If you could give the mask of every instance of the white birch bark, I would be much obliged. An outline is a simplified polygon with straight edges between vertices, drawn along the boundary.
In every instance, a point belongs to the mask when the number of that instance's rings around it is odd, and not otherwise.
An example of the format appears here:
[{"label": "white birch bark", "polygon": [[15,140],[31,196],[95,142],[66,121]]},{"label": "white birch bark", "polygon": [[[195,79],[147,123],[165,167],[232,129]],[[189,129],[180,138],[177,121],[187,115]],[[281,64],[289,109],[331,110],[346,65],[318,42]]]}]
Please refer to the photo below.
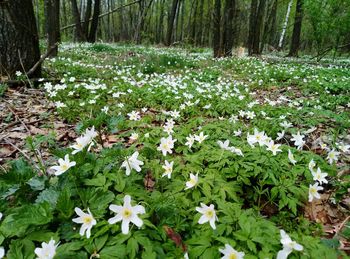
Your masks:
[{"label": "white birch bark", "polygon": [[289,4],[288,5],[287,11],[284,24],[283,25],[282,31],[279,42],[278,47],[280,50],[282,47],[283,42],[287,27],[290,14],[291,8],[293,1],[294,0],[290,0]]}]

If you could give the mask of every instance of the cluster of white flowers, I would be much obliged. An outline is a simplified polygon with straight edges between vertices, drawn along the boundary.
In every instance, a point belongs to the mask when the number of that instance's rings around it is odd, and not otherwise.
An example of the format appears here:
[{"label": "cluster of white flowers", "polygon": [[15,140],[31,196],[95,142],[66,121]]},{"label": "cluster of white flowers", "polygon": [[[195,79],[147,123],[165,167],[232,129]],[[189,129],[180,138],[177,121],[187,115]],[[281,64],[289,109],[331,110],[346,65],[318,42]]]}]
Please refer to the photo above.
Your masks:
[{"label": "cluster of white flowers", "polygon": [[263,131],[259,132],[256,128],[254,129],[254,133],[253,135],[247,134],[247,140],[248,144],[252,147],[257,143],[260,145],[258,146],[266,146],[268,151],[271,151],[275,156],[277,153],[278,152],[282,152],[282,150],[278,148],[282,145],[280,144],[275,144],[273,140],[264,133],[266,132]]}]

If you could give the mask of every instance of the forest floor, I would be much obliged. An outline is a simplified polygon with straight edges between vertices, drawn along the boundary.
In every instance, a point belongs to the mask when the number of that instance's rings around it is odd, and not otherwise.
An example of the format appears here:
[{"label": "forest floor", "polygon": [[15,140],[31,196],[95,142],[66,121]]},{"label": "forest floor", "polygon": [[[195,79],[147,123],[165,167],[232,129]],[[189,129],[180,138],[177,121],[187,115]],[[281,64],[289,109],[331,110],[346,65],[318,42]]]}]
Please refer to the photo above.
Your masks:
[{"label": "forest floor", "polygon": [[[59,57],[46,61],[44,68],[46,79],[60,79],[59,83],[44,83],[37,87],[1,87],[0,118],[0,166],[5,175],[13,175],[17,183],[6,177],[0,183],[0,198],[11,202],[0,204],[5,219],[0,227],[1,241],[6,246],[15,240],[48,241],[32,238],[32,233],[41,233],[33,224],[22,223],[23,234],[13,234],[7,227],[7,218],[14,216],[21,207],[49,203],[49,213],[60,219],[42,223],[44,230],[62,243],[61,257],[77,251],[82,259],[93,252],[112,259],[110,248],[116,246],[104,225],[97,225],[92,233],[95,240],[107,235],[92,251],[85,242],[72,248],[69,244],[80,241],[74,230],[63,235],[64,230],[71,222],[72,208],[86,206],[103,221],[108,204],[128,194],[146,205],[147,225],[118,244],[126,257],[167,254],[172,259],[186,252],[193,258],[219,258],[218,249],[228,243],[252,258],[271,257],[281,249],[278,229],[283,229],[302,245],[305,258],[313,258],[327,254],[329,259],[350,253],[350,74],[346,60],[331,65],[308,64],[301,60],[286,60],[277,57],[212,59],[210,51],[203,49],[162,48],[101,44],[85,45],[63,44]],[[213,236],[211,227],[197,224],[198,218],[194,207],[202,203],[215,204],[218,220],[218,228]],[[96,131],[93,146],[87,150],[87,145],[72,155],[74,141],[92,126]],[[130,176],[125,176],[122,161],[137,151],[142,162],[140,173],[132,171]],[[52,166],[67,154],[77,164],[61,176],[55,177]],[[93,207],[92,196],[86,202],[78,190],[85,188],[104,197],[113,196],[107,201],[100,201],[102,207]],[[61,197],[65,192],[66,185],[72,189],[70,213],[59,207]],[[199,181],[193,186],[183,190],[191,174],[199,174]],[[311,185],[323,186],[320,196],[310,193]],[[31,191],[29,200],[23,201],[20,196]],[[225,210],[236,204],[234,216]],[[246,225],[260,223],[255,232]],[[160,144],[166,140],[168,144],[165,153]],[[138,249],[129,248],[134,237]],[[137,232],[143,235],[148,241],[140,241]],[[266,237],[264,228],[273,232]],[[8,247],[12,252],[17,248],[13,245]],[[170,205],[166,197],[173,197]],[[334,249],[334,254],[327,252],[330,248]],[[18,79],[27,81],[21,74]],[[75,182],[73,187],[66,180]]]}]

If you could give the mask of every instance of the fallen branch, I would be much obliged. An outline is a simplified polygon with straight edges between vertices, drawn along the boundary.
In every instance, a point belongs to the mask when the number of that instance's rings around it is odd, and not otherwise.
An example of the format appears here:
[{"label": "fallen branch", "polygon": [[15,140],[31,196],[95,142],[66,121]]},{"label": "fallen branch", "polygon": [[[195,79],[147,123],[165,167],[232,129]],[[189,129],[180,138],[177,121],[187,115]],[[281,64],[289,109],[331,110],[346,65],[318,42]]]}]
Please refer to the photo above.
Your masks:
[{"label": "fallen branch", "polygon": [[22,154],[28,161],[31,164],[40,172],[41,170],[37,164],[35,163],[34,163],[33,159],[32,159],[23,151],[6,138],[4,139],[5,143],[10,145],[16,150]]},{"label": "fallen branch", "polygon": [[51,46],[45,54],[43,54],[34,66],[27,72],[26,73],[28,77],[35,72],[35,71],[43,62],[57,47],[58,45],[58,43],[56,43],[52,46]]},{"label": "fallen branch", "polygon": [[350,46],[350,43],[348,43],[343,45],[337,46],[332,46],[327,48],[320,53],[319,53],[315,56],[310,59],[311,60],[316,58],[318,61],[323,58],[325,54],[326,54],[330,51],[334,49],[336,50],[341,49],[345,47]]},{"label": "fallen branch", "polygon": [[[61,82],[61,79],[55,78],[50,79],[36,78],[32,78],[32,79],[26,80],[12,80],[0,81],[0,84],[5,84],[11,87],[26,85],[30,85],[32,83],[36,86],[47,82],[56,83],[56,84]],[[82,80],[75,80],[75,82],[81,83],[82,82],[86,82]]]},{"label": "fallen branch", "polygon": [[[110,14],[115,12],[119,10],[132,5],[140,2],[142,0],[138,0],[124,5],[122,6],[117,7],[108,12],[102,14],[98,16],[99,19]],[[70,28],[77,26],[77,24],[73,24],[65,26],[60,29],[62,31],[67,29]],[[81,25],[83,23],[85,23],[85,21],[81,21]],[[91,18],[87,21],[92,21],[92,18]]]},{"label": "fallen branch", "polygon": [[7,104],[8,109],[9,109],[16,118],[24,127],[31,136],[31,132],[27,126],[21,119],[17,114],[11,107],[11,105],[8,101],[4,100]]},{"label": "fallen branch", "polygon": [[[2,132],[9,128],[10,128],[16,125],[22,123],[18,120],[17,120],[13,122],[12,122],[0,129],[0,132]],[[34,124],[43,120],[44,119],[36,119],[38,120],[31,121],[26,123],[26,125],[30,125]],[[1,141],[1,137],[0,139]]]}]

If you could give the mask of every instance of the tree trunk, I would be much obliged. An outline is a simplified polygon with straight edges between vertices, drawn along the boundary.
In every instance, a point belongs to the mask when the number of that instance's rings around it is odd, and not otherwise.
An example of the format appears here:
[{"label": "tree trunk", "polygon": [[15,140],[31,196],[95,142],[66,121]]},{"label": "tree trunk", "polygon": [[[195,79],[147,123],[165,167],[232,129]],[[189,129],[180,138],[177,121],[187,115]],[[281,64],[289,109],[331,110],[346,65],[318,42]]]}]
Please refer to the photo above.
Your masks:
[{"label": "tree trunk", "polygon": [[176,14],[177,7],[179,0],[173,0],[171,10],[169,15],[167,31],[166,40],[165,44],[166,46],[170,46],[172,42],[172,38],[174,23],[175,18]]},{"label": "tree trunk", "polygon": [[[12,0],[0,3],[0,74],[6,76],[14,76],[16,71],[20,71],[25,72],[31,69],[40,58],[40,54],[38,34],[32,0]],[[35,71],[29,76],[36,77],[41,77],[41,66],[39,65]]]},{"label": "tree trunk", "polygon": [[190,38],[191,36],[191,43],[195,44],[196,43],[195,39],[196,35],[196,29],[198,25],[197,22],[198,17],[197,17],[198,1],[199,0],[193,0],[194,2],[194,11],[192,24]]},{"label": "tree trunk", "polygon": [[85,41],[86,39],[85,35],[84,35],[81,23],[80,14],[78,7],[77,2],[76,0],[71,0],[72,9],[72,13],[74,20],[75,25],[76,23],[75,30],[75,37],[76,41],[81,42]]},{"label": "tree trunk", "polygon": [[268,44],[273,45],[271,46],[277,47],[276,40],[276,26],[277,14],[278,4],[278,0],[275,0],[273,4],[272,9],[270,15],[269,21],[268,22],[270,25],[267,37],[268,37],[268,41],[267,39]]},{"label": "tree trunk", "polygon": [[302,23],[303,13],[303,7],[302,9],[303,1],[301,0],[297,0],[296,8],[294,25],[291,44],[290,50],[288,56],[292,56],[294,57],[298,56],[298,52],[300,44],[300,39]]},{"label": "tree trunk", "polygon": [[215,0],[214,6],[213,21],[213,46],[214,56],[215,58],[220,57],[222,56],[221,43],[221,32],[220,28],[221,24],[221,0]]},{"label": "tree trunk", "polygon": [[95,0],[94,5],[94,7],[93,18],[91,22],[90,31],[88,37],[88,42],[93,43],[96,41],[96,37],[98,25],[99,17],[98,17],[100,14],[100,4],[101,6],[100,0]]},{"label": "tree trunk", "polygon": [[170,46],[172,41],[172,36],[173,32],[174,22],[176,14],[177,7],[179,0],[173,0],[171,9],[169,14],[167,30],[165,45],[168,46]]},{"label": "tree trunk", "polygon": [[267,0],[260,0],[259,2],[259,6],[257,12],[256,12],[255,26],[251,48],[250,55],[259,55],[261,54],[261,50],[260,46],[262,30],[264,22],[265,10]]},{"label": "tree trunk", "polygon": [[293,0],[290,0],[289,4],[288,5],[287,12],[285,18],[285,20],[283,26],[281,35],[279,41],[278,48],[279,50],[282,49],[283,42],[284,38],[288,23],[290,13],[292,4],[293,2]]},{"label": "tree trunk", "polygon": [[[59,0],[45,0],[46,10],[47,14],[46,19],[46,31],[48,39],[48,50],[49,50],[56,44],[60,42],[60,22],[59,18],[60,2]],[[58,52],[58,47],[57,44],[53,51],[50,51],[49,57],[53,57],[57,56]]]},{"label": "tree trunk", "polygon": [[276,18],[277,4],[277,0],[273,0],[270,7],[269,5],[267,8],[267,15],[266,13],[267,18],[266,22],[265,22],[263,34],[261,48],[261,52],[266,44],[270,44],[269,41],[270,38],[273,38],[273,32],[275,25],[274,25]]},{"label": "tree trunk", "polygon": [[204,28],[203,24],[204,8],[204,0],[200,0],[199,11],[199,16],[198,29],[196,37],[196,45],[202,46],[202,42],[203,26]]},{"label": "tree trunk", "polygon": [[247,47],[248,47],[248,54],[251,55],[252,55],[253,51],[253,48],[254,38],[256,34],[256,20],[258,4],[258,0],[252,0],[251,3],[250,13],[249,24],[249,31]]},{"label": "tree trunk", "polygon": [[92,0],[87,0],[86,8],[85,13],[84,19],[84,23],[82,27],[84,35],[88,35],[89,33],[89,19],[91,18],[92,6]]},{"label": "tree trunk", "polygon": [[163,29],[164,13],[164,7],[165,3],[163,2],[166,0],[163,0],[159,2],[160,4],[160,13],[158,21],[157,31],[156,36],[156,42],[159,43],[163,41]]},{"label": "tree trunk", "polygon": [[142,39],[142,35],[146,18],[148,11],[152,4],[153,0],[149,0],[149,1],[146,7],[146,1],[142,1],[138,4],[140,4],[139,17],[135,35],[135,40],[137,44],[141,44]]},{"label": "tree trunk", "polygon": [[234,37],[233,23],[235,14],[236,1],[234,0],[226,0],[225,9],[224,7],[225,12],[223,30],[224,28],[223,34],[223,38],[222,42],[223,46],[223,55],[226,56],[231,56],[232,52]]}]

